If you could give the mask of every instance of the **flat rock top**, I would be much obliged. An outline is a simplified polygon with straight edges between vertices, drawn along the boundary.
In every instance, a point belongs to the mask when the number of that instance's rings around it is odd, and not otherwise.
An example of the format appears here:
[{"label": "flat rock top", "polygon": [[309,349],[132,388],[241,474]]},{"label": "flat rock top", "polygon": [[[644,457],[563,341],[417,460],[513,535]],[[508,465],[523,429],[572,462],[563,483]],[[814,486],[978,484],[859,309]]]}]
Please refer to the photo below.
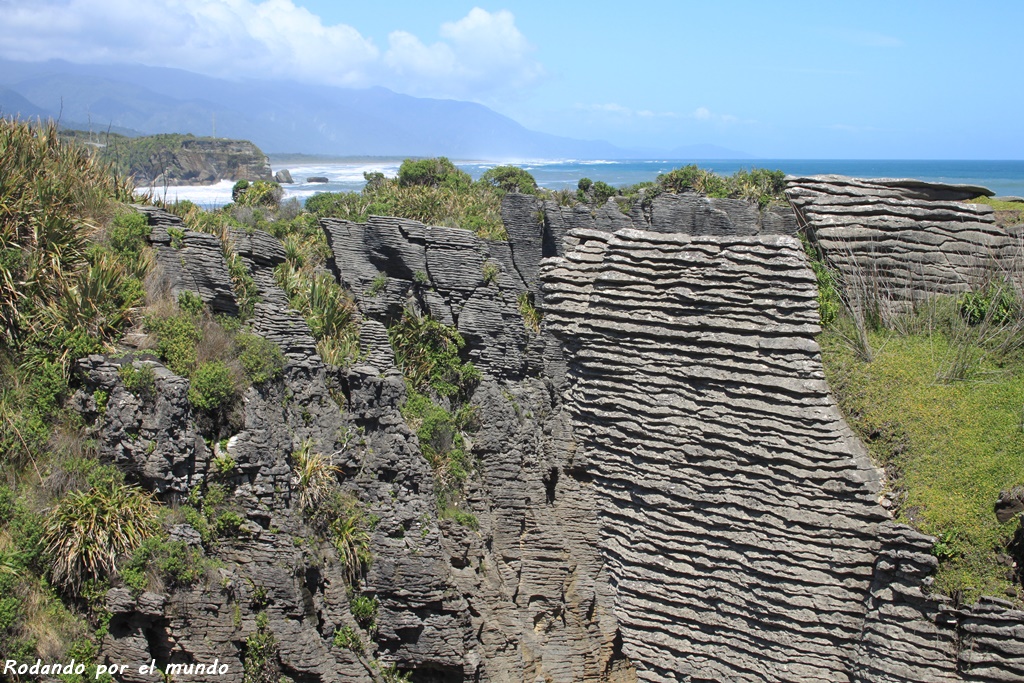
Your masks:
[{"label": "flat rock top", "polygon": [[858,178],[831,174],[806,176],[786,176],[786,182],[801,184],[810,182],[867,187],[875,186],[879,187],[952,192],[968,194],[972,197],[983,196],[991,197],[996,193],[983,186],[967,184],[956,184],[925,181],[909,178]]}]

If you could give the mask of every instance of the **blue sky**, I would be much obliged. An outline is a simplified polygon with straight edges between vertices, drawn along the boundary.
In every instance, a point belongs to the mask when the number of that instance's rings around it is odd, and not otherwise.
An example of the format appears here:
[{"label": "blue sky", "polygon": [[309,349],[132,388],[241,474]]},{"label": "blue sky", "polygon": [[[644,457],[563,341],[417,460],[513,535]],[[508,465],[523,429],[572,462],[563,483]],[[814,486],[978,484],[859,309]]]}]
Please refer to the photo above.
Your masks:
[{"label": "blue sky", "polygon": [[1014,1],[964,4],[949,2],[680,2],[649,0],[643,3],[569,2],[348,2],[304,0],[153,0],[142,6],[133,0],[0,0],[0,54],[10,57],[59,57],[75,61],[135,61],[220,75],[280,77],[355,87],[380,85],[413,95],[477,100],[536,130],[575,137],[606,140],[621,146],[663,149],[707,142],[763,158],[869,158],[1024,159],[1024,103],[1020,30],[1024,23],[1024,3]]}]

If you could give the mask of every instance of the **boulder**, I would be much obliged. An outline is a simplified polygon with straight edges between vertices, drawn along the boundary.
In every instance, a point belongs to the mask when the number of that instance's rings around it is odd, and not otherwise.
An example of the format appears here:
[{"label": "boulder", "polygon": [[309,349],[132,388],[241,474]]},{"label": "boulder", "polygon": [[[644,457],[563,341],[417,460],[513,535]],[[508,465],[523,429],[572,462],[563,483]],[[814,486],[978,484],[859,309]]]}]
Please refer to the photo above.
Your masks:
[{"label": "boulder", "polygon": [[281,169],[274,174],[274,180],[280,184],[291,184],[294,182],[289,170],[287,169]]}]

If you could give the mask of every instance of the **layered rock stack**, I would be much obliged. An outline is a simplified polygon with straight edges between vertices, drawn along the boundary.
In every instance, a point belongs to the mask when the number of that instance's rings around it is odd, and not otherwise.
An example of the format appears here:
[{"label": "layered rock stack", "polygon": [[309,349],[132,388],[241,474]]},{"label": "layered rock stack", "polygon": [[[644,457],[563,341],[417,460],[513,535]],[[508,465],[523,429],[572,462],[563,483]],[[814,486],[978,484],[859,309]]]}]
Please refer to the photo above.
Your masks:
[{"label": "layered rock stack", "polygon": [[[834,234],[825,216],[920,211],[922,218],[877,219],[883,224],[980,245],[982,234],[1005,246],[991,227],[940,231],[934,213],[956,214],[945,187],[887,186],[803,179],[790,184],[796,213],[686,195],[664,195],[624,213],[613,203],[597,209],[562,207],[524,195],[509,195],[502,209],[509,242],[488,242],[467,231],[390,218],[321,221],[332,252],[327,267],[355,296],[361,318],[361,364],[344,370],[324,366],[307,327],[272,278],[284,250],[266,233],[231,233],[229,245],[260,290],[251,328],[280,346],[288,361],[281,378],[245,392],[240,430],[225,444],[204,444],[187,398],[188,380],[143,357],[133,363],[154,367],[158,396],[143,399],[125,390],[118,367],[132,360],[94,356],[80,363],[79,409],[97,422],[101,452],[166,501],[181,500],[210,478],[214,454],[230,455],[236,466],[220,480],[245,512],[241,533],[210,550],[221,563],[214,580],[160,594],[111,589],[106,598],[112,618],[101,652],[109,661],[232,662],[224,683],[239,683],[247,640],[262,609],[278,642],[281,673],[302,683],[379,680],[382,666],[393,664],[431,682],[502,681],[823,681],[871,683],[1024,680],[1024,613],[991,598],[966,609],[928,593],[932,539],[893,523],[878,502],[878,475],[827,393],[817,343],[816,285],[795,232],[799,216],[823,244]],[[466,440],[476,468],[464,494],[478,528],[439,518],[433,474],[400,410],[407,391],[388,344],[386,328],[408,311],[429,315],[458,328],[483,378],[471,397],[481,428]],[[291,453],[308,442],[343,472],[342,484],[377,519],[371,535],[372,564],[363,588],[378,599],[376,659],[333,644],[335,629],[354,626],[344,572],[330,544],[317,543],[296,504]],[[187,232],[172,215],[148,209],[158,259],[171,292],[193,291],[216,311],[238,311],[222,244],[216,236]],[[936,281],[949,282],[956,260],[928,261],[924,247],[893,248],[895,263],[931,264]],[[522,299],[532,300],[544,316],[539,332],[524,324]],[[861,200],[811,190],[828,183],[863,195]],[[182,523],[174,537],[198,548],[197,531]],[[99,389],[109,396],[105,415],[94,404]]]},{"label": "layered rock stack", "polygon": [[824,254],[829,264],[838,272],[855,308],[878,308],[885,315],[902,310],[907,303],[941,294],[962,293],[1008,273],[1020,273],[1022,230],[1009,231],[996,224],[992,207],[962,201],[991,193],[988,189],[974,186],[937,184],[911,180],[866,180],[835,176],[789,177],[786,192],[796,212],[802,231]]}]

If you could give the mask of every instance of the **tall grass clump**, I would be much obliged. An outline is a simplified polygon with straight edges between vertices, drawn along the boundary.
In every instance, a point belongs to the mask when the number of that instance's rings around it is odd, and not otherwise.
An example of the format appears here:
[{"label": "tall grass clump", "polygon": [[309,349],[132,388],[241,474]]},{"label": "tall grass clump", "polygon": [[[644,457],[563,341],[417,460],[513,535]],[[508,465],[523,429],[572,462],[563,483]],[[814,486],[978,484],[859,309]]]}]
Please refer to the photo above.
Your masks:
[{"label": "tall grass clump", "polygon": [[156,506],[151,496],[138,488],[121,483],[111,483],[84,491],[75,491],[62,498],[47,520],[43,540],[51,565],[51,575],[54,583],[67,590],[79,590],[86,580],[106,578],[116,573],[119,563],[125,560],[145,541],[158,531]]},{"label": "tall grass clump", "polygon": [[122,274],[112,263],[93,256],[88,249],[103,226],[111,219],[118,203],[132,201],[132,183],[113,175],[109,168],[95,161],[84,148],[61,141],[54,122],[36,125],[4,119],[0,121],[0,321],[3,329],[0,341],[10,347],[32,333],[46,334],[66,311],[71,325],[89,318],[102,303],[96,300],[83,304],[82,297],[100,293]]}]

